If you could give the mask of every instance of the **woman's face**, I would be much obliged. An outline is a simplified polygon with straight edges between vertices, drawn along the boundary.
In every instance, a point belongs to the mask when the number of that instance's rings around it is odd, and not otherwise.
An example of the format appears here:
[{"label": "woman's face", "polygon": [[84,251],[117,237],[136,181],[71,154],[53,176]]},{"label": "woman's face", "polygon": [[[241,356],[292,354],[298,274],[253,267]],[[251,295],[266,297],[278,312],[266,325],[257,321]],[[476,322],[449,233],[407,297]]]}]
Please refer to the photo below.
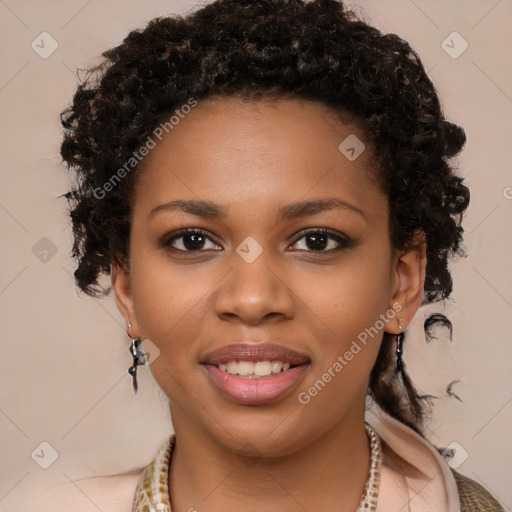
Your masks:
[{"label": "woman's face", "polygon": [[[131,233],[130,274],[114,266],[112,276],[117,305],[132,327],[132,334],[155,344],[161,353],[149,367],[157,382],[169,399],[174,430],[212,436],[234,451],[244,450],[275,455],[290,453],[331,430],[361,420],[364,409],[368,376],[378,353],[383,331],[398,333],[398,317],[404,328],[418,307],[423,286],[420,256],[413,254],[395,254],[390,247],[387,197],[373,184],[369,148],[362,150],[363,135],[352,126],[341,124],[324,105],[296,100],[245,102],[233,98],[215,98],[201,101],[156,143],[147,156],[135,192]],[[265,377],[230,376],[222,369],[204,364],[208,353],[234,343],[257,345],[266,341],[303,354],[309,360],[283,380],[283,374]],[[203,212],[161,206],[177,200],[187,202],[207,202],[212,206]],[[336,199],[331,208],[301,207],[309,201]],[[174,238],[183,228],[204,232]],[[230,388],[228,392],[215,384],[213,376]],[[334,236],[318,233],[319,229],[329,229]]]}]

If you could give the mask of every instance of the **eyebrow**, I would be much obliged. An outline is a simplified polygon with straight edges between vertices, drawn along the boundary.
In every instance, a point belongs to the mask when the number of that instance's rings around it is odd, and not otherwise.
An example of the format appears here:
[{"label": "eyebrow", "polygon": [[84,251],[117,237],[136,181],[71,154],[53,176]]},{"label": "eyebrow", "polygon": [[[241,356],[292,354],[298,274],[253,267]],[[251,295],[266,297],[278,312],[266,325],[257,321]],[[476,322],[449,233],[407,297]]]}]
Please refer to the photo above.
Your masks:
[{"label": "eyebrow", "polygon": [[[337,208],[346,209],[357,213],[366,219],[364,212],[360,209],[338,198],[330,197],[327,198],[317,199],[306,201],[290,203],[281,207],[277,210],[277,221],[290,220],[316,214]],[[226,219],[228,215],[226,208],[206,200],[173,200],[171,201],[154,207],[149,214],[149,218],[161,211],[171,211],[180,210],[201,217],[213,219]]]}]

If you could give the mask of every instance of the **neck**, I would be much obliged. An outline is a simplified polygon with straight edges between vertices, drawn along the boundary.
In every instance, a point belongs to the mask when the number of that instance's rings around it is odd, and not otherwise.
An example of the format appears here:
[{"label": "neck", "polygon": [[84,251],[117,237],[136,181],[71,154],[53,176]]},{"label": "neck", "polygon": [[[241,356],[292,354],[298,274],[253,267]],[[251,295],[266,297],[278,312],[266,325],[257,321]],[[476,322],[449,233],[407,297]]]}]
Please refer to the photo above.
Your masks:
[{"label": "neck", "polygon": [[370,447],[364,424],[364,405],[361,411],[344,418],[330,430],[299,444],[296,449],[285,455],[253,457],[241,456],[207,433],[178,415],[173,415],[173,422],[176,434],[176,445],[172,456],[169,474],[169,487],[172,509],[179,511],[207,510],[211,512],[229,512],[257,508],[259,512],[273,511],[294,512],[298,510],[330,510],[338,512],[353,512],[357,509],[369,471]]}]

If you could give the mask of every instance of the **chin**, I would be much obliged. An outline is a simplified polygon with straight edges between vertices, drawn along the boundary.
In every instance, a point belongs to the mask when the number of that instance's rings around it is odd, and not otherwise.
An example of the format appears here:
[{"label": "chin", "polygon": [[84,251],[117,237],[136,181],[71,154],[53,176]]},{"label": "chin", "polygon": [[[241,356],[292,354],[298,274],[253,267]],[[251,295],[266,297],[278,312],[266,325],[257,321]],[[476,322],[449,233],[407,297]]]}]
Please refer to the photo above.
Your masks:
[{"label": "chin", "polygon": [[232,422],[226,421],[226,416],[220,421],[210,425],[210,434],[220,443],[233,452],[248,457],[278,457],[290,455],[296,451],[307,442],[309,436],[305,433],[311,430],[306,427],[304,420],[289,421],[293,416],[286,413],[268,415],[254,407],[254,414],[242,414],[236,417]]}]

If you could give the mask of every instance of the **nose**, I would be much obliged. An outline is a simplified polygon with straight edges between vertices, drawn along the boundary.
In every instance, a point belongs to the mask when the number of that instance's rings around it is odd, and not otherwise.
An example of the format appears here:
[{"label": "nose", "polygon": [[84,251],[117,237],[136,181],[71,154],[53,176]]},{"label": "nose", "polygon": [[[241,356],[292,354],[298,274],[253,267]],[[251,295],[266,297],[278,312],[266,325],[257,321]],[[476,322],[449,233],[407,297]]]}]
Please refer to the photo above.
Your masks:
[{"label": "nose", "polygon": [[250,325],[257,325],[266,319],[272,318],[276,321],[293,318],[295,309],[294,294],[285,274],[274,261],[266,257],[264,250],[255,261],[250,262],[246,261],[236,253],[233,258],[233,268],[219,283],[219,287],[215,294],[215,310],[217,315],[224,320],[237,321]]}]

